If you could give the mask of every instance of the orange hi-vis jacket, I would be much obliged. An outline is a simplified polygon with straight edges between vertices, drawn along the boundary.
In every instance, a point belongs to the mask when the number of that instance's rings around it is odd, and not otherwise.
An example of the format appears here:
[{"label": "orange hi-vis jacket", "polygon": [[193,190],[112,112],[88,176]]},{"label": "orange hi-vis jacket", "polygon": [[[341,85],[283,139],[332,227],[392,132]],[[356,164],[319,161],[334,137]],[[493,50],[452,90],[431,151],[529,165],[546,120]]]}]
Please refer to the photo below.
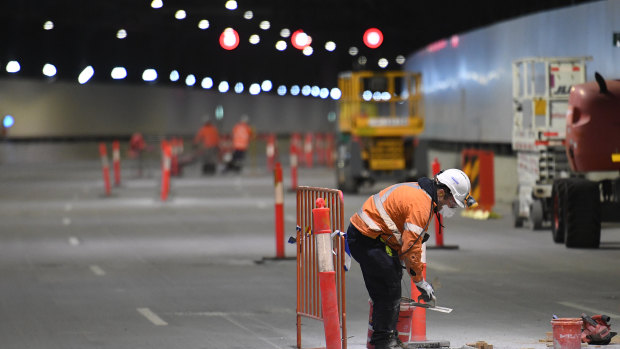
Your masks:
[{"label": "orange hi-vis jacket", "polygon": [[252,133],[252,130],[248,124],[243,122],[240,122],[235,125],[232,130],[233,146],[235,150],[246,150],[248,147]]},{"label": "orange hi-vis jacket", "polygon": [[210,124],[211,125],[206,125],[202,126],[196,135],[194,139],[195,144],[201,143],[205,148],[210,148],[218,146],[219,142],[219,133],[217,129],[214,125]]},{"label": "orange hi-vis jacket", "polygon": [[398,252],[399,258],[404,261],[406,268],[414,282],[422,281],[423,277],[424,262],[422,255],[422,241],[433,212],[432,199],[426,191],[419,186],[417,182],[408,182],[393,185],[368,198],[360,210],[351,217],[350,221],[361,233],[371,238],[382,238],[389,247]]}]

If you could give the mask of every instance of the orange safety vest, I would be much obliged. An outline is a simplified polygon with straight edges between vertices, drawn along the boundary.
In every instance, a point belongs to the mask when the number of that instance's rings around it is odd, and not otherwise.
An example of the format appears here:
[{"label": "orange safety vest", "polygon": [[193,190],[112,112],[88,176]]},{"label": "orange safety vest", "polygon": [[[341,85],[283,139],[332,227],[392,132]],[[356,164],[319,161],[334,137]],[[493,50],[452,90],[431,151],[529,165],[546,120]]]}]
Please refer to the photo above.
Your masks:
[{"label": "orange safety vest", "polygon": [[214,125],[204,125],[197,133],[194,139],[194,143],[197,144],[201,142],[204,147],[209,148],[216,147],[219,143],[219,133],[217,129]]},{"label": "orange safety vest", "polygon": [[232,130],[233,146],[235,150],[247,150],[252,132],[250,127],[247,123],[241,122],[235,125]]},{"label": "orange safety vest", "polygon": [[433,210],[432,198],[415,182],[408,182],[393,185],[368,198],[360,210],[351,217],[350,221],[361,233],[373,239],[380,238],[391,248],[398,252],[399,258],[404,261],[406,268],[415,282],[421,281],[423,277],[423,270],[425,261],[422,260],[422,241],[432,216]]}]

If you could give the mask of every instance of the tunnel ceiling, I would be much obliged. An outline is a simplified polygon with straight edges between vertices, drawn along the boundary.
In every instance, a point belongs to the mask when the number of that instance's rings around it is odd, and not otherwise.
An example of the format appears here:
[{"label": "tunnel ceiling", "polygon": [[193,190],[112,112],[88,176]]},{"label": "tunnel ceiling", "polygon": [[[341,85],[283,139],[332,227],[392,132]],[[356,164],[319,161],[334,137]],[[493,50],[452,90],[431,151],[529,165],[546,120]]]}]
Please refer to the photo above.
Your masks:
[{"label": "tunnel ceiling", "polygon": [[[83,68],[89,65],[95,68],[94,81],[119,83],[110,78],[111,68],[122,65],[127,71],[126,83],[141,83],[142,70],[153,67],[160,73],[156,83],[181,84],[189,73],[197,78],[196,89],[203,77],[211,77],[215,82],[223,80],[247,84],[268,79],[275,85],[317,85],[321,87],[336,87],[338,72],[363,68],[377,70],[380,57],[388,60],[388,69],[400,69],[395,57],[403,56],[453,35],[509,19],[550,9],[576,5],[591,1],[533,0],[511,2],[488,0],[483,1],[345,0],[238,0],[236,10],[225,9],[225,0],[164,0],[160,9],[151,8],[151,0],[16,0],[0,2],[0,55],[1,75],[44,79],[41,70],[45,63],[53,63],[57,69],[56,80],[75,80]],[[283,51],[276,51],[275,44],[283,27],[293,32],[299,28],[312,37],[313,55],[307,56],[290,45],[290,38],[286,40],[288,47]],[[239,31],[240,45],[232,51],[223,50],[218,43],[220,35],[227,26]],[[374,50],[366,47],[362,40],[363,32],[370,27],[379,28],[385,36],[382,45]],[[9,60],[18,60],[22,69],[16,74],[8,74],[4,68]],[[170,82],[169,73],[177,69],[181,78],[178,82]],[[259,34],[260,42],[254,46],[247,41],[251,34]],[[325,51],[324,44],[330,40],[337,44],[333,52]],[[197,25],[201,19],[209,20],[209,28],[202,30]],[[186,11],[186,19],[178,20],[174,16],[179,9]],[[270,29],[262,30],[258,26],[262,20],[270,21]],[[117,32],[125,28],[127,35],[126,39],[117,39]],[[43,30],[45,21],[53,21],[54,29]],[[349,47],[359,48],[356,57],[349,54]],[[244,19],[247,10],[252,10],[253,19]],[[360,66],[359,56],[366,57],[366,66]]]}]

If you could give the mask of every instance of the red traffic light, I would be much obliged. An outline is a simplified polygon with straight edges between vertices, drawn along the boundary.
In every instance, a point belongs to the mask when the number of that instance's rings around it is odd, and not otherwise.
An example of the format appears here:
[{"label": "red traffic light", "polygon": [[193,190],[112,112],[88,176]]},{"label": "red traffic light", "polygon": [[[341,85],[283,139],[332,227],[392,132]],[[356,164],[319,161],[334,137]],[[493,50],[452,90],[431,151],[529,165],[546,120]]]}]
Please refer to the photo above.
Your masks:
[{"label": "red traffic light", "polygon": [[363,36],[363,41],[366,46],[372,49],[378,48],[382,43],[383,41],[383,35],[381,31],[379,29],[375,28],[371,28],[367,30],[366,30]]},{"label": "red traffic light", "polygon": [[309,36],[304,32],[301,29],[296,31],[291,35],[291,44],[296,48],[300,50],[302,50],[306,47],[310,45],[312,40],[310,36]]},{"label": "red traffic light", "polygon": [[232,50],[236,48],[239,44],[239,37],[238,32],[231,28],[226,28],[221,34],[219,40],[221,47],[227,50]]}]

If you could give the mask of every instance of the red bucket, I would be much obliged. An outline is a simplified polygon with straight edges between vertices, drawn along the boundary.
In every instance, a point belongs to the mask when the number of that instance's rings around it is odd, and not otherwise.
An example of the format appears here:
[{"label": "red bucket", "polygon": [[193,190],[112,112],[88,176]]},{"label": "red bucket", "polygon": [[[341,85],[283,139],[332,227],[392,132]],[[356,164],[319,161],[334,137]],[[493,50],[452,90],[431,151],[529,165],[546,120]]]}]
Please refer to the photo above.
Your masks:
[{"label": "red bucket", "polygon": [[[407,343],[410,339],[411,327],[413,315],[414,306],[409,305],[406,301],[401,301],[398,321],[397,324],[398,337],[403,343]],[[374,332],[372,326],[372,319],[373,305],[372,300],[369,300],[370,309],[369,318],[367,340],[367,349],[374,349],[374,345],[370,343],[371,337]]]},{"label": "red bucket", "polygon": [[551,320],[554,349],[581,349],[581,335],[583,322],[581,318],[559,318]]}]

